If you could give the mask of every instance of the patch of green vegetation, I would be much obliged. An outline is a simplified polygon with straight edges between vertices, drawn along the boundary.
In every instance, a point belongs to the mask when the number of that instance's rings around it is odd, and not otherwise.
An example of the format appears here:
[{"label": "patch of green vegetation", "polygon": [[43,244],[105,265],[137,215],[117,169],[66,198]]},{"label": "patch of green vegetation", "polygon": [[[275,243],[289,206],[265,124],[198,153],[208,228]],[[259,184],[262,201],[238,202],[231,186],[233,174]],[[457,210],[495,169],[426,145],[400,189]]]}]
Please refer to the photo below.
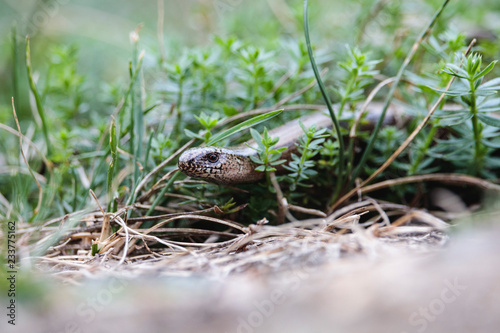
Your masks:
[{"label": "patch of green vegetation", "polygon": [[[180,173],[167,180],[161,177],[176,168],[176,159],[172,157],[160,172],[149,174],[186,144],[230,146],[242,143],[252,136],[260,146],[253,160],[259,171],[269,173],[282,164],[288,172],[276,177],[284,196],[295,205],[325,210],[333,201],[353,188],[358,179],[366,179],[386,161],[415,128],[443,92],[447,95],[433,117],[403,153],[376,179],[381,180],[430,173],[465,173],[490,179],[499,178],[498,139],[500,121],[494,114],[500,110],[498,67],[493,65],[499,56],[498,40],[480,40],[469,55],[464,55],[471,32],[453,29],[453,20],[476,22],[480,11],[464,12],[460,3],[448,7],[409,63],[404,63],[415,37],[425,24],[416,24],[407,3],[364,0],[351,23],[343,29],[356,32],[341,42],[348,42],[346,49],[316,36],[327,29],[318,4],[311,4],[310,33],[313,44],[310,55],[303,36],[302,1],[291,1],[288,31],[280,31],[285,25],[274,22],[248,25],[248,30],[262,35],[253,39],[248,31],[237,31],[233,22],[235,36],[215,37],[206,45],[171,51],[163,60],[160,50],[143,54],[142,49],[154,42],[141,42],[138,31],[133,33],[127,80],[119,83],[96,82],[79,69],[79,52],[83,45],[58,43],[47,46],[41,56],[31,57],[32,50],[12,33],[10,58],[11,92],[19,104],[23,96],[34,96],[27,113],[26,100],[18,108],[24,148],[31,168],[42,185],[43,195],[42,209],[37,212],[39,190],[19,155],[20,147],[10,104],[0,104],[0,161],[5,168],[0,175],[0,218],[40,222],[96,205],[88,192],[93,190],[109,212],[139,202],[147,207],[130,209],[129,216],[154,215],[161,210],[188,211],[232,202],[249,205],[238,217],[241,222],[250,223],[265,217],[277,209],[276,194],[269,181],[239,186],[251,194],[216,185],[186,181]],[[298,151],[289,163],[282,163],[277,138],[269,137],[267,130],[325,105],[325,99],[333,102],[332,114],[338,121],[338,129],[303,128],[298,141]],[[361,105],[381,82],[396,75],[400,69],[402,82],[386,84],[375,97],[378,102],[388,95],[412,117],[404,127],[386,126],[372,130],[359,127],[354,137],[349,137]],[[406,201],[416,194],[417,188],[410,187],[380,195],[387,200]],[[427,22],[443,1],[428,1],[413,5]],[[303,89],[317,80],[309,62],[313,53],[317,72],[324,82],[324,95],[316,85]],[[457,80],[449,90],[443,90],[452,76]],[[235,9],[233,20],[245,21]],[[360,123],[374,122],[364,117]],[[492,8],[499,11],[498,5],[492,2]],[[254,42],[265,37],[265,43]],[[369,37],[376,33],[381,39]],[[269,113],[283,108],[287,111]],[[26,60],[20,50],[26,50]]]}]

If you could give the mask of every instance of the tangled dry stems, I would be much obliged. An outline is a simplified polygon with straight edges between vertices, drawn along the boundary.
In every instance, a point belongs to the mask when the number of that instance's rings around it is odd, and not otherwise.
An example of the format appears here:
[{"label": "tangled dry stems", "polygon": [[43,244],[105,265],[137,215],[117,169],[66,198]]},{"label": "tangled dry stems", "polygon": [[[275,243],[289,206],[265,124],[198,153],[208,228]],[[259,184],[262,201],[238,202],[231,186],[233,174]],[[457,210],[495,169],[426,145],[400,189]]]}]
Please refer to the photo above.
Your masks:
[{"label": "tangled dry stems", "polygon": [[[413,209],[406,206],[366,199],[340,209],[326,217],[296,221],[276,226],[268,225],[265,219],[246,227],[236,222],[216,216],[217,207],[203,210],[157,216],[155,224],[148,228],[141,227],[149,219],[133,218],[125,222],[128,209],[143,210],[141,205],[124,206],[115,214],[104,213],[98,210],[90,212],[77,212],[47,222],[38,228],[24,223],[18,230],[21,260],[33,262],[38,269],[75,284],[82,277],[100,275],[118,271],[135,276],[147,274],[180,276],[198,274],[221,276],[252,271],[280,271],[318,264],[335,259],[356,255],[376,256],[402,249],[431,251],[444,245],[449,237],[444,233],[450,224],[423,210]],[[103,224],[107,221],[120,228],[99,243],[99,254],[91,256],[91,244],[102,237]],[[200,227],[195,224],[189,227],[167,227],[180,219],[193,223],[202,221],[204,225]],[[57,244],[47,248],[48,242],[54,242],[56,237]]]}]

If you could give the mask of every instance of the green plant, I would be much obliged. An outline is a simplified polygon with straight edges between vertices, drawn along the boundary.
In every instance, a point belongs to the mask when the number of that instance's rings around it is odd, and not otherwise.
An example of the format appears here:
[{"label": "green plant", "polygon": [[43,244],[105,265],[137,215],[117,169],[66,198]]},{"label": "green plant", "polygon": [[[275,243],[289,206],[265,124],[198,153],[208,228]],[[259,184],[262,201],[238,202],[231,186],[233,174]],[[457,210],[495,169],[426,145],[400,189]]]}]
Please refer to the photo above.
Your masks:
[{"label": "green plant", "polygon": [[299,139],[298,143],[297,143],[299,155],[292,153],[292,160],[287,164],[282,167],[291,172],[287,175],[287,179],[291,182],[290,191],[295,191],[299,185],[299,187],[311,187],[311,183],[305,183],[318,173],[314,168],[316,166],[316,162],[312,158],[318,154],[322,148],[322,145],[325,141],[326,137],[330,136],[325,128],[317,130],[315,124],[308,128],[305,128],[301,121],[299,123],[304,133]]},{"label": "green plant", "polygon": [[184,91],[186,88],[186,81],[190,74],[192,59],[186,55],[182,56],[179,61],[176,65],[164,64],[167,71],[168,75],[172,82],[176,84],[176,87],[172,89],[176,96],[175,105],[176,115],[174,129],[174,135],[179,135],[181,130],[182,122],[182,111],[184,96]]},{"label": "green plant", "polygon": [[336,93],[340,96],[340,104],[338,112],[339,117],[342,117],[343,110],[347,103],[354,103],[363,100],[365,97],[365,88],[373,82],[373,77],[380,72],[374,68],[376,65],[382,61],[380,60],[371,60],[368,53],[363,53],[356,47],[346,46],[348,58],[344,62],[339,62],[338,66],[347,72],[347,76],[341,81],[336,89]]},{"label": "green plant", "polygon": [[[428,54],[430,65],[429,71],[424,71],[421,76],[411,72],[405,73],[409,81],[420,90],[420,98],[416,99],[412,98],[412,104],[417,112],[411,113],[418,122],[423,116],[420,110],[427,111],[439,96],[439,93],[431,87],[436,87],[445,86],[449,80],[449,76],[442,71],[448,61],[452,61],[456,54],[463,53],[466,49],[465,40],[465,36],[458,32],[451,30],[447,30],[437,36],[429,36],[428,42],[423,45]],[[413,153],[409,154],[409,164],[401,163],[401,168],[407,171],[409,175],[423,174],[434,172],[440,168],[434,164],[436,158],[430,153],[433,144],[435,144],[436,135],[441,127],[442,119],[439,118],[440,110],[430,120],[430,125],[419,134],[412,143],[412,149]],[[409,96],[406,98],[410,99],[413,97]]]},{"label": "green plant", "polygon": [[265,128],[261,136],[255,129],[250,129],[252,137],[257,145],[258,146],[255,148],[251,146],[248,147],[257,151],[257,155],[251,155],[250,157],[252,161],[258,165],[255,170],[262,172],[266,172],[266,176],[270,172],[276,171],[276,166],[283,164],[287,160],[280,160],[281,154],[287,147],[277,148],[275,147],[279,141],[279,137],[274,138],[270,137],[268,132],[266,128]]},{"label": "green plant", "polygon": [[[455,63],[448,63],[443,71],[450,75],[459,78],[458,83],[448,91],[436,90],[454,98],[465,108],[456,110],[443,111],[439,113],[441,125],[453,126],[462,125],[459,131],[462,135],[456,139],[448,140],[447,147],[451,144],[460,148],[451,153],[448,157],[453,156],[453,160],[460,161],[461,165],[467,164],[468,172],[475,175],[480,174],[484,176],[488,175],[488,170],[500,166],[500,159],[489,155],[493,152],[493,148],[500,147],[495,139],[500,127],[500,120],[490,114],[500,110],[500,98],[491,98],[500,88],[500,77],[483,83],[485,76],[494,68],[495,60],[482,69],[482,56],[474,52],[466,57],[460,56],[459,60],[460,66]],[[469,147],[473,150],[472,159],[469,158]],[[470,127],[471,131],[464,130],[463,126]],[[469,136],[470,131],[473,137]]]},{"label": "green plant", "polygon": [[269,61],[272,57],[273,53],[264,51],[260,49],[248,46],[239,49],[235,52],[241,62],[236,71],[236,76],[238,80],[247,89],[247,96],[240,95],[241,98],[249,103],[249,107],[252,108],[256,107],[258,103],[270,90],[273,86],[273,82],[269,79],[272,73],[275,69],[275,65]]},{"label": "green plant", "polygon": [[170,152],[173,147],[173,142],[170,138],[170,136],[167,136],[162,133],[158,133],[156,137],[152,137],[151,146],[154,150],[152,154],[153,157],[159,160],[163,160],[167,154],[169,152]]},{"label": "green plant", "polygon": [[212,135],[211,131],[217,124],[220,119],[218,113],[216,112],[212,114],[208,115],[203,112],[198,116],[194,116],[203,127],[203,129],[197,134],[187,129],[184,130],[187,135],[192,138],[196,138],[202,140],[206,143],[208,143]]}]

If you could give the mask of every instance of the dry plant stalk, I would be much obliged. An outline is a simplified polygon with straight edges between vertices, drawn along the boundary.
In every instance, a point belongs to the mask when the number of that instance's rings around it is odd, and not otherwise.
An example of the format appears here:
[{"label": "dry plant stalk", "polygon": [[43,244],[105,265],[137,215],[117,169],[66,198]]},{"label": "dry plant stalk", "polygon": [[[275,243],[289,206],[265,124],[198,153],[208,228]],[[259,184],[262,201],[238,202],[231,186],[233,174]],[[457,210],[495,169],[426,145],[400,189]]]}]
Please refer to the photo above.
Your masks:
[{"label": "dry plant stalk", "polygon": [[36,207],[34,211],[34,215],[37,215],[40,209],[43,198],[43,190],[40,184],[34,174],[32,170],[24,153],[23,144],[23,135],[20,126],[15,108],[14,98],[12,96],[12,107],[13,113],[17,127],[18,128],[19,136],[20,150],[24,161],[30,173],[30,174],[36,183],[37,186],[39,191],[38,194],[38,202]]}]

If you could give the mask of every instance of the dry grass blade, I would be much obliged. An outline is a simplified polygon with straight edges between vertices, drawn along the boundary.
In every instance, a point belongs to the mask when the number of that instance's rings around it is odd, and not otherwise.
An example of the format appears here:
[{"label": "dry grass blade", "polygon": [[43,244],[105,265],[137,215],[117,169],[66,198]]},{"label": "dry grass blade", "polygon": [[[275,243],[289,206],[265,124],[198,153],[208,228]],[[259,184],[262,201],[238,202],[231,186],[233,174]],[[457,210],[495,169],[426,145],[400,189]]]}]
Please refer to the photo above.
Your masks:
[{"label": "dry grass blade", "polygon": [[186,219],[203,220],[212,222],[230,227],[240,231],[243,233],[247,233],[247,228],[235,222],[231,222],[224,220],[212,217],[200,215],[187,214],[183,214],[169,218],[160,222],[159,222],[152,227],[143,232],[145,234],[149,233],[162,226],[173,221],[181,219]]},{"label": "dry grass blade", "polygon": [[366,113],[369,105],[380,90],[387,85],[393,83],[395,79],[397,78],[394,77],[386,79],[378,84],[370,93],[367,98],[364,102],[360,109],[357,117],[356,120],[350,130],[350,135],[349,133],[350,138],[352,138],[356,137],[356,131],[358,127],[361,120]]},{"label": "dry grass blade", "polygon": [[23,144],[23,135],[20,126],[15,108],[14,98],[12,96],[12,109],[16,124],[17,128],[18,128],[19,136],[20,150],[24,161],[32,177],[35,181],[38,188],[38,202],[36,207],[34,211],[34,215],[37,215],[41,207],[42,202],[43,198],[43,190],[40,184],[29,165],[28,161],[24,153]]},{"label": "dry grass blade", "polygon": [[385,181],[375,184],[367,186],[360,188],[361,193],[363,194],[384,188],[403,184],[419,182],[430,181],[434,181],[438,182],[455,184],[459,185],[468,184],[476,186],[483,189],[496,191],[500,191],[500,185],[495,184],[486,180],[467,175],[455,174],[430,174],[426,175],[423,175],[404,177],[398,179]]},{"label": "dry grass blade", "polygon": [[427,174],[429,175],[424,175],[404,177],[397,179],[384,181],[371,185],[359,188],[359,187],[353,190],[338,200],[336,204],[329,209],[334,211],[336,207],[349,198],[358,191],[363,194],[389,187],[403,184],[412,183],[431,181],[461,185],[468,184],[476,186],[483,189],[496,191],[500,192],[500,186],[485,180],[471,176],[456,174]]}]

